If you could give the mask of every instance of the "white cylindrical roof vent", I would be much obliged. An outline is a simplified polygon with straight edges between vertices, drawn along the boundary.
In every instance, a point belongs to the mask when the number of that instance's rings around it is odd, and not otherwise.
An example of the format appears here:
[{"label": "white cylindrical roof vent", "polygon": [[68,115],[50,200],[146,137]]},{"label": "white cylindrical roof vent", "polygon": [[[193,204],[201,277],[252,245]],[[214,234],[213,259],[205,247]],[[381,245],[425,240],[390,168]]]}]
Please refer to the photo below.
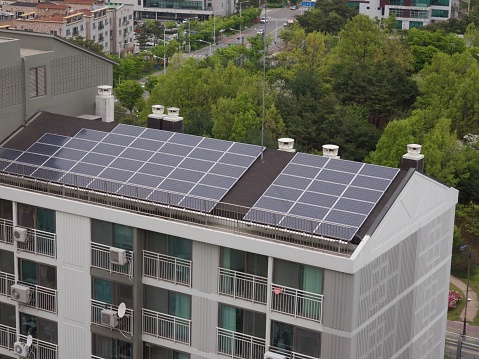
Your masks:
[{"label": "white cylindrical roof vent", "polygon": [[162,105],[153,105],[152,108],[152,113],[156,115],[163,115],[164,113],[164,106]]},{"label": "white cylindrical roof vent", "polygon": [[422,146],[418,144],[408,144],[407,147],[407,154],[411,156],[419,156],[422,148]]},{"label": "white cylindrical roof vent", "polygon": [[98,91],[98,95],[100,95],[107,96],[112,95],[112,86],[106,85],[101,85],[97,87]]},{"label": "white cylindrical roof vent", "polygon": [[323,152],[323,156],[339,159],[338,153],[339,147],[340,146],[329,144],[327,144],[322,146]]},{"label": "white cylindrical roof vent", "polygon": [[168,117],[172,118],[174,117],[178,117],[179,115],[179,113],[180,109],[175,107],[169,107],[168,109],[167,107]]},{"label": "white cylindrical roof vent", "polygon": [[278,140],[278,149],[284,151],[291,152],[295,152],[295,149],[293,149],[294,145],[294,139],[290,138],[281,138],[279,139]]}]

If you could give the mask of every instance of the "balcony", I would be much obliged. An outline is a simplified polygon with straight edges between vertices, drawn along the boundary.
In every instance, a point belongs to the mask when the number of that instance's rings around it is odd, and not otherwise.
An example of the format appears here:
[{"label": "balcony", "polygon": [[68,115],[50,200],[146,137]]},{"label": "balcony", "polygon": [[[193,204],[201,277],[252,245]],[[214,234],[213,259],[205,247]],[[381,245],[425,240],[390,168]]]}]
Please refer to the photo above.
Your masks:
[{"label": "balcony", "polygon": [[296,352],[291,351],[284,349],[271,346],[270,345],[269,351],[283,355],[290,359],[317,359],[320,357],[314,357],[303,354]]},{"label": "balcony", "polygon": [[105,245],[97,243],[91,242],[91,266],[95,268],[106,270],[112,273],[127,275],[131,278],[133,277],[133,261],[134,253],[131,251],[126,251],[128,263],[124,265],[115,264],[110,262],[110,246]]},{"label": "balcony", "polygon": [[24,304],[23,305],[48,312],[56,314],[57,312],[57,290],[37,285],[21,281],[16,282],[22,285],[27,286],[31,289],[29,302]]},{"label": "balcony", "polygon": [[14,283],[15,285],[15,278],[14,274],[12,274],[4,272],[0,272],[0,295],[7,296],[5,297],[10,297],[10,288]]},{"label": "balcony", "polygon": [[4,219],[0,219],[0,243],[11,244],[15,243],[14,242],[13,237],[13,222],[10,220]]},{"label": "balcony", "polygon": [[118,319],[118,324],[116,327],[112,327],[106,324],[103,324],[101,320],[101,314],[102,310],[107,309],[112,310],[116,312],[118,311],[118,306],[103,302],[95,300],[91,300],[91,323],[94,324],[112,329],[116,329],[122,332],[126,332],[133,336],[133,310],[127,308],[126,312],[124,317]]},{"label": "balcony", "polygon": [[142,309],[142,328],[143,334],[146,334],[180,343],[190,345],[191,320],[186,319],[146,309]]},{"label": "balcony", "polygon": [[229,356],[233,358],[252,359],[263,359],[265,351],[265,340],[263,339],[240,333],[221,328],[217,328],[217,347],[218,353]]},{"label": "balcony", "polygon": [[53,258],[56,258],[56,234],[44,231],[28,228],[27,236],[27,240],[24,242],[17,242],[17,248],[20,250],[38,255],[41,255]]},{"label": "balcony", "polygon": [[292,315],[295,317],[310,319],[318,322],[322,322],[322,309],[323,295],[296,289],[274,284],[272,284],[272,291],[271,310],[285,314]]},{"label": "balcony", "polygon": [[[54,344],[44,341],[36,339],[33,339],[31,347],[29,351],[35,353],[34,358],[43,359],[58,359],[58,345]],[[25,343],[28,338],[24,335],[20,335],[20,341]]]},{"label": "balcony", "polygon": [[0,348],[3,348],[9,350],[13,350],[14,344],[16,340],[16,328],[7,326],[5,325],[0,325]]},{"label": "balcony", "polygon": [[266,304],[267,300],[267,278],[262,277],[246,273],[223,268],[219,268],[219,274],[218,293],[221,294],[243,299],[258,303]]},{"label": "balcony", "polygon": [[98,29],[101,30],[105,28],[105,25],[101,23],[98,25]]},{"label": "balcony", "polygon": [[161,254],[144,250],[143,253],[143,275],[146,277],[153,278],[157,280],[162,280],[169,281],[174,283],[191,287],[191,269],[192,261],[171,256]]}]

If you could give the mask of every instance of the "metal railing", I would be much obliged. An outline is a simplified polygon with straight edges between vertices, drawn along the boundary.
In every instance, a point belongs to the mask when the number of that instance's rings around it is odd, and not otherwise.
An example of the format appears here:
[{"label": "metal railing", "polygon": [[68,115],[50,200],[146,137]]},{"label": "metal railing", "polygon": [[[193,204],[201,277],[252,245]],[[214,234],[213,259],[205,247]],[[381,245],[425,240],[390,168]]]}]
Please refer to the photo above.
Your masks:
[{"label": "metal railing", "polygon": [[116,313],[118,310],[118,306],[104,302],[91,299],[91,323],[94,324],[128,333],[133,336],[133,310],[127,308],[125,314],[123,318],[117,318],[118,326],[114,327],[102,323],[102,310],[106,309],[115,311]]},{"label": "metal railing", "polygon": [[[0,175],[0,183],[57,196],[120,209],[149,216],[154,216],[239,234],[243,234],[308,248],[341,256],[349,257],[357,247],[349,242],[357,229],[321,220],[316,220],[264,210],[251,210],[247,207],[214,201],[200,197],[165,191],[156,191],[150,188],[82,175],[18,163],[0,158],[0,166],[5,169]],[[95,188],[87,187],[95,180]],[[30,177],[35,170],[35,178]],[[248,220],[243,219],[248,212]],[[110,193],[119,188],[116,194]]]},{"label": "metal railing", "polygon": [[[34,355],[30,355],[29,358],[48,359],[58,359],[58,345],[45,341],[33,338],[31,347],[30,348],[30,353],[34,353]],[[28,336],[22,335],[19,336],[20,341],[26,343],[27,337]]]},{"label": "metal railing", "polygon": [[10,220],[4,219],[0,219],[0,243],[12,244],[14,243],[13,236],[13,222]]},{"label": "metal railing", "polygon": [[28,303],[22,304],[22,305],[35,308],[37,309],[56,314],[57,312],[57,290],[37,285],[22,281],[16,282],[21,285],[30,287],[30,297]]},{"label": "metal railing", "polygon": [[167,339],[172,341],[190,345],[191,320],[162,313],[142,308],[142,328],[143,334],[148,334],[160,338]]},{"label": "metal railing", "polygon": [[149,251],[143,250],[143,275],[158,280],[163,280],[187,286],[191,286],[191,271],[192,261]]},{"label": "metal railing", "polygon": [[[462,341],[462,351],[461,351],[463,359],[475,358],[479,357],[479,338],[474,337],[465,335]],[[447,352],[455,354],[457,353],[457,349],[458,343],[461,339],[462,329],[460,333],[446,330],[445,348]],[[446,329],[450,329],[449,327]],[[453,357],[451,354],[451,358]]]},{"label": "metal railing", "polygon": [[27,240],[24,242],[17,242],[17,248],[24,251],[38,255],[41,255],[53,258],[56,258],[56,234],[40,230],[32,229],[27,227]]},{"label": "metal railing", "polygon": [[106,358],[94,355],[90,355],[92,356],[89,358],[94,359],[106,359]]},{"label": "metal railing", "polygon": [[13,350],[14,344],[16,340],[16,328],[3,325],[0,324],[0,348],[3,348],[9,350]]},{"label": "metal railing", "polygon": [[323,295],[302,290],[283,286],[275,284],[272,284],[271,310],[286,314],[292,315],[295,317],[310,319],[320,322],[322,321],[322,311]]},{"label": "metal railing", "polygon": [[296,352],[284,349],[271,346],[270,345],[269,350],[269,351],[280,354],[285,355],[287,358],[292,359],[319,359],[319,356],[317,357],[310,356]]},{"label": "metal railing", "polygon": [[217,328],[217,349],[219,354],[223,354],[233,358],[252,359],[263,359],[265,351],[265,340],[260,338],[244,334],[221,328]]},{"label": "metal railing", "polygon": [[219,267],[218,293],[234,297],[248,300],[254,302],[266,304],[267,300],[267,278],[246,273]]},{"label": "metal railing", "polygon": [[133,264],[134,252],[126,250],[126,256],[128,260],[128,263],[124,265],[115,264],[110,262],[110,246],[105,245],[93,242],[90,243],[91,249],[91,267],[97,268],[109,271],[111,273],[116,273],[126,275],[133,278]]},{"label": "metal railing", "polygon": [[11,291],[10,287],[14,284],[15,284],[15,278],[14,274],[7,273],[5,272],[0,272],[0,295],[10,297]]}]

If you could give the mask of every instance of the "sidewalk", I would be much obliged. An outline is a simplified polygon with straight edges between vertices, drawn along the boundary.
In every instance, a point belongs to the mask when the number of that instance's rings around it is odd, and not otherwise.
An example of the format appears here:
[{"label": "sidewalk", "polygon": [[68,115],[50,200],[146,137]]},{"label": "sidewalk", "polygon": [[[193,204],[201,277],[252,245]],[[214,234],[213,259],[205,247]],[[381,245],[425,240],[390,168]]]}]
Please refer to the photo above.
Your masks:
[{"label": "sidewalk", "polygon": [[[478,308],[477,295],[476,293],[472,291],[471,287],[469,285],[468,297],[469,295],[470,300],[467,305],[467,317],[466,319],[468,322],[473,320],[476,316]],[[467,287],[466,283],[455,277],[454,278],[451,274],[450,278],[450,282],[457,287],[464,293],[464,298],[466,295],[466,291]],[[460,316],[460,318],[463,322],[465,314],[465,307]],[[467,297],[462,299],[467,300]]]}]

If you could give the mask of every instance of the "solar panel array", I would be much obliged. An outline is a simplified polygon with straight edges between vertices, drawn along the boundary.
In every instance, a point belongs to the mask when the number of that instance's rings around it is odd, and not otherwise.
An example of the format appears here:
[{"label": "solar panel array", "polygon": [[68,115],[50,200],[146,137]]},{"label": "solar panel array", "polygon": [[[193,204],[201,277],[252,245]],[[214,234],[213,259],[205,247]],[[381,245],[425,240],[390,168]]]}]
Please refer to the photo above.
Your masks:
[{"label": "solar panel array", "polygon": [[257,146],[121,124],[111,132],[82,129],[73,137],[50,134],[45,134],[25,152],[6,148],[0,149],[0,158],[11,162],[2,161],[3,165],[0,170],[101,191],[209,212],[221,199],[260,155],[261,147]]},{"label": "solar panel array", "polygon": [[352,239],[389,186],[399,171],[398,169],[367,164],[301,153],[297,153],[294,157],[246,215],[244,219],[256,222],[338,238],[348,241]]}]

